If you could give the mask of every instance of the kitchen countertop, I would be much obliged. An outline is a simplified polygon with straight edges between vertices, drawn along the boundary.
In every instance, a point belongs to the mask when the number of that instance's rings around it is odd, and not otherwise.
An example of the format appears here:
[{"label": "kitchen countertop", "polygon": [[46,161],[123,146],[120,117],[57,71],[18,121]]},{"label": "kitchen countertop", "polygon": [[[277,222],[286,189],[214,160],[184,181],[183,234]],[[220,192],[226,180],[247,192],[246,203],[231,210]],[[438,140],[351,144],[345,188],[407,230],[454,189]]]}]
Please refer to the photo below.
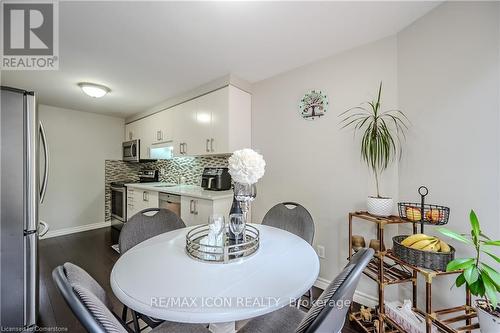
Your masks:
[{"label": "kitchen countertop", "polygon": [[211,191],[203,190],[201,186],[193,185],[181,185],[162,182],[152,182],[150,183],[133,183],[125,184],[126,187],[128,187],[140,189],[165,193],[183,196],[195,197],[196,198],[214,200],[229,198],[233,196],[233,190],[219,191]]}]

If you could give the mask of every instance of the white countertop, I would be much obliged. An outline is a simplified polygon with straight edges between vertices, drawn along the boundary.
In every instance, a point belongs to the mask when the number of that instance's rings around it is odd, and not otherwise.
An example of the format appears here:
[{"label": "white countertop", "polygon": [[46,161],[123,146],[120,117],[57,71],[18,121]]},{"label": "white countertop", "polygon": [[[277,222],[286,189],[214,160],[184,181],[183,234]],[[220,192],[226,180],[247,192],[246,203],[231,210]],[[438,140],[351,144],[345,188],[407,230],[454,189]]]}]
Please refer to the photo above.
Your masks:
[{"label": "white countertop", "polygon": [[180,185],[162,182],[152,182],[150,183],[135,183],[125,184],[126,187],[134,188],[171,194],[183,196],[195,197],[196,198],[214,200],[229,198],[233,196],[233,190],[221,191],[211,191],[203,190],[201,186],[193,185]]}]

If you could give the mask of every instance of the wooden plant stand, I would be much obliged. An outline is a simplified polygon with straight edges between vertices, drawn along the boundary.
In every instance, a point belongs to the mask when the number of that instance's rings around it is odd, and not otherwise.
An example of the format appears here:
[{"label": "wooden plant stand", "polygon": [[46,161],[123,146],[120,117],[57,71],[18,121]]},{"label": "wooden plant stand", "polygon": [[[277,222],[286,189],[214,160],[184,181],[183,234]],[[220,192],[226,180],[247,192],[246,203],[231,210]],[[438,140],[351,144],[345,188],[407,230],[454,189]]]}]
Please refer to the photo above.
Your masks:
[{"label": "wooden plant stand", "polygon": [[[414,311],[422,315],[426,321],[426,333],[431,333],[433,324],[439,332],[452,333],[470,332],[480,327],[476,320],[472,323],[477,314],[471,306],[471,293],[466,287],[465,305],[433,311],[432,304],[432,285],[433,279],[442,276],[461,273],[461,271],[445,272],[431,270],[411,265],[398,258],[389,250],[377,251],[374,257],[363,273],[378,284],[378,308],[372,310],[372,320],[378,320],[379,324],[378,331],[372,322],[364,322],[361,317],[360,312],[351,312],[348,319],[357,323],[364,332],[369,333],[407,333],[404,329],[386,315],[384,304],[385,299],[384,292],[386,286],[404,283],[412,283],[412,307]],[[353,221],[365,221],[376,224],[377,232],[377,239],[382,246],[384,242],[384,230],[386,225],[398,225],[409,223],[413,224],[413,233],[417,233],[417,224],[405,221],[396,216],[392,216],[385,218],[377,217],[364,212],[349,213],[349,260],[353,254],[352,241]],[[417,275],[423,276],[426,283],[425,310],[419,309],[417,305]]]}]

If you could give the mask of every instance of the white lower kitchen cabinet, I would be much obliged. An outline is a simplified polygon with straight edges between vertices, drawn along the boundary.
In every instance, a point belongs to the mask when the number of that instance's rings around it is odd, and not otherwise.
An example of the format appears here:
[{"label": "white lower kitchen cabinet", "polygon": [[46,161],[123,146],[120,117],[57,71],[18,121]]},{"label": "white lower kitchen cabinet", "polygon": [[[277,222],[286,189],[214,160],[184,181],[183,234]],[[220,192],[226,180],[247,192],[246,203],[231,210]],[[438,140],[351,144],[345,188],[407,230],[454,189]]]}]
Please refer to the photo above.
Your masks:
[{"label": "white lower kitchen cabinet", "polygon": [[127,220],[137,213],[145,209],[150,208],[155,208],[159,207],[159,197],[157,191],[151,191],[127,187]]},{"label": "white lower kitchen cabinet", "polygon": [[208,218],[213,214],[221,214],[227,217],[229,213],[232,202],[232,197],[214,200],[204,199],[186,196],[181,196],[181,218],[187,226],[199,225],[208,223]]}]

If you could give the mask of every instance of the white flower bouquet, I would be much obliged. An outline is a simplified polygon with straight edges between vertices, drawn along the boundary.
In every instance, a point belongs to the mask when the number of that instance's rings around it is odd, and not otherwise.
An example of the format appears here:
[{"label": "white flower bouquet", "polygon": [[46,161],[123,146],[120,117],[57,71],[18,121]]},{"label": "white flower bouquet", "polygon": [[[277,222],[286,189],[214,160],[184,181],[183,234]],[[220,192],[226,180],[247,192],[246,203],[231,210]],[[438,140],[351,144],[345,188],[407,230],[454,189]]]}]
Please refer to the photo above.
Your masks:
[{"label": "white flower bouquet", "polygon": [[229,158],[228,161],[229,172],[232,177],[233,181],[238,183],[251,185],[256,183],[265,173],[265,166],[266,164],[263,158],[263,156],[251,149],[243,149],[234,152]]}]

